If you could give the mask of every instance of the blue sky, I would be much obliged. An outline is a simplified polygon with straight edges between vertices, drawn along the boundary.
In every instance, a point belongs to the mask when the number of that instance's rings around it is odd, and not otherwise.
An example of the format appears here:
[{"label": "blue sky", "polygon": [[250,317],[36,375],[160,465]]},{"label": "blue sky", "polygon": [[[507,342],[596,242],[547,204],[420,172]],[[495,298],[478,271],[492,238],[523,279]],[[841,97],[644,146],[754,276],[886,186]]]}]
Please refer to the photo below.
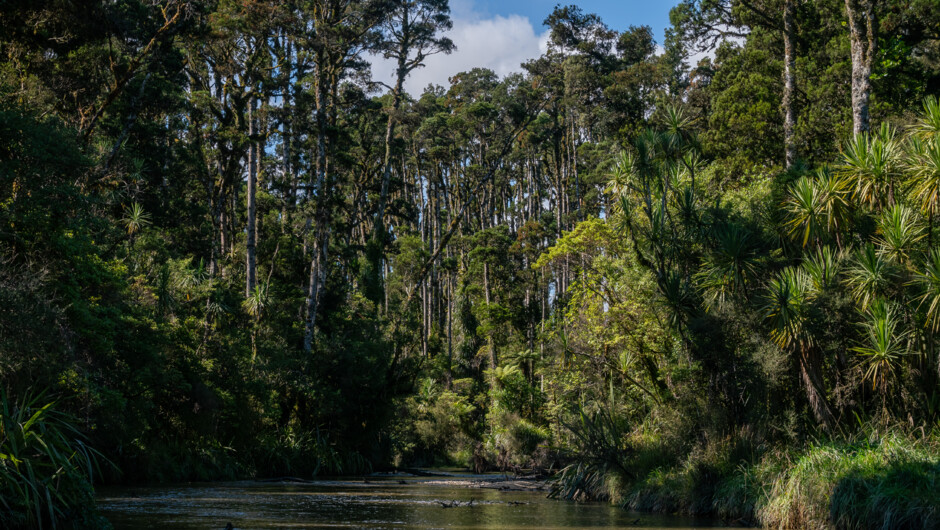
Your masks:
[{"label": "blue sky", "polygon": [[[414,71],[406,83],[406,89],[415,96],[429,84],[448,86],[448,79],[455,74],[476,67],[488,67],[501,76],[521,70],[520,64],[541,54],[546,48],[548,33],[542,22],[559,2],[544,0],[527,1],[519,0],[450,0],[454,27],[448,36],[458,45],[454,54],[433,56],[427,59],[425,67]],[[668,24],[668,12],[679,0],[592,0],[570,1],[561,4],[573,3],[581,7],[585,13],[597,13],[610,28],[621,31],[632,25],[648,25],[652,28],[657,42],[661,43],[664,31]],[[374,79],[391,83],[395,66],[377,57],[372,57]]]},{"label": "blue sky", "polygon": [[540,26],[542,22],[551,12],[556,4],[568,5],[573,4],[578,5],[586,13],[597,13],[610,28],[622,31],[631,26],[650,25],[658,42],[662,40],[664,28],[669,24],[669,11],[679,1],[665,0],[590,0],[559,2],[548,0],[475,0],[474,4],[478,12],[485,14],[507,16],[511,14],[518,14],[527,17],[533,25]]}]

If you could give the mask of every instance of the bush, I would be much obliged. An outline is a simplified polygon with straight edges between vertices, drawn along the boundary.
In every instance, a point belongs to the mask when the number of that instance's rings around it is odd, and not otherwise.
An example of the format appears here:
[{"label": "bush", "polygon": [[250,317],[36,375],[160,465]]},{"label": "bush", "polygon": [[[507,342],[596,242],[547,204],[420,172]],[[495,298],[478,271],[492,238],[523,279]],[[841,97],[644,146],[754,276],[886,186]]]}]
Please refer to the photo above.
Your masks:
[{"label": "bush", "polygon": [[75,418],[55,409],[55,402],[42,403],[42,395],[24,398],[20,403],[13,403],[5,394],[0,394],[0,500],[0,525],[9,528],[86,528],[99,528],[108,523],[96,515],[93,486],[94,475],[99,469],[97,461],[102,455],[86,445],[84,436],[77,430]]},{"label": "bush", "polygon": [[625,419],[602,409],[591,416],[583,410],[578,410],[578,422],[566,426],[576,440],[575,445],[574,462],[563,469],[554,485],[550,496],[572,500],[617,500],[625,483],[636,477],[630,467],[630,461],[636,450],[628,441],[629,427]]}]

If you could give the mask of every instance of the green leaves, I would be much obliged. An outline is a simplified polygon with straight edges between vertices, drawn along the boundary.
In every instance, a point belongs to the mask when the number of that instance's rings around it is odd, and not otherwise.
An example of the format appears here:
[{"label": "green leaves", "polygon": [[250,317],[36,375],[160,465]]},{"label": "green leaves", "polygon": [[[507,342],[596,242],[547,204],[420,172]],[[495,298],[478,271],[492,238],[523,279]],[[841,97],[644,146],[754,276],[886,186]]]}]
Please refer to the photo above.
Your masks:
[{"label": "green leaves", "polygon": [[902,325],[896,306],[880,298],[872,303],[866,313],[867,320],[862,324],[864,343],[853,350],[862,356],[866,365],[865,378],[872,382],[873,388],[881,387],[883,392],[886,388],[887,377],[892,374],[901,357],[909,353],[907,341],[911,331],[901,329]]},{"label": "green leaves", "polygon": [[930,252],[924,263],[922,271],[917,273],[915,277],[915,284],[920,290],[920,308],[926,304],[926,321],[925,325],[933,332],[940,330],[940,249],[934,248]]},{"label": "green leaves", "polygon": [[270,302],[267,285],[263,283],[260,283],[255,286],[250,295],[243,302],[243,306],[248,314],[257,320],[260,319],[263,312]]},{"label": "green leaves", "polygon": [[862,310],[867,310],[868,306],[875,298],[885,295],[889,289],[895,285],[895,269],[883,253],[878,251],[874,245],[868,243],[856,252],[853,262],[848,271],[848,284],[856,301],[860,306]]},{"label": "green leaves", "polygon": [[42,394],[23,398],[20,402],[12,402],[5,393],[0,393],[0,507],[0,524],[17,527],[55,528],[69,518],[91,510],[93,506],[92,482],[102,456],[84,443],[85,438],[76,427],[77,419],[57,410],[54,402],[42,402]]},{"label": "green leaves", "polygon": [[[911,189],[911,197],[924,213],[933,216],[940,213],[940,136],[933,133],[929,140],[923,141],[916,137],[911,140],[911,147],[908,151],[909,155],[908,166],[909,178],[908,183]],[[936,119],[940,120],[940,110]]]},{"label": "green leaves", "polygon": [[125,207],[125,214],[121,222],[126,227],[128,235],[134,235],[147,226],[151,225],[151,218],[150,214],[144,211],[142,206],[138,202],[134,202],[129,207]]},{"label": "green leaves", "polygon": [[812,284],[808,275],[801,269],[793,267],[787,267],[774,278],[768,282],[765,301],[762,308],[765,319],[771,323],[771,333],[774,340],[781,348],[788,348],[792,346],[803,347],[813,343],[812,335],[806,330],[812,294]]},{"label": "green leaves", "polygon": [[823,217],[823,211],[824,193],[818,189],[813,180],[806,177],[801,177],[789,187],[785,206],[790,216],[790,220],[787,224],[790,234],[801,240],[804,248],[810,240],[819,240],[824,233],[826,223]]},{"label": "green leaves", "polygon": [[834,251],[828,246],[824,246],[816,250],[815,252],[804,258],[802,267],[808,276],[812,284],[814,290],[819,291],[833,288],[838,285],[838,281],[842,266],[843,254]]},{"label": "green leaves", "polygon": [[901,144],[897,139],[895,131],[885,123],[877,133],[856,135],[845,148],[843,154],[843,164],[839,173],[855,182],[854,198],[862,204],[871,208],[882,207],[894,204],[896,187],[901,174]]},{"label": "green leaves", "polygon": [[728,295],[747,294],[748,286],[757,270],[757,263],[751,241],[752,235],[747,229],[735,224],[725,223],[714,228],[715,245],[705,261],[701,270],[696,274],[696,278],[705,290],[710,304],[722,303]]},{"label": "green leaves", "polygon": [[789,186],[785,204],[789,217],[787,224],[791,236],[801,241],[804,248],[812,240],[818,245],[825,239],[841,240],[841,234],[850,224],[852,209],[850,198],[850,185],[848,179],[824,168],[817,171],[816,178],[803,176]]},{"label": "green leaves", "polygon": [[907,206],[896,204],[881,213],[878,219],[879,242],[887,256],[898,263],[903,263],[907,261],[915,243],[923,237],[923,231],[914,212]]},{"label": "green leaves", "polygon": [[919,137],[926,140],[940,138],[940,98],[934,95],[930,95],[925,98],[923,104],[923,111],[912,129]]}]

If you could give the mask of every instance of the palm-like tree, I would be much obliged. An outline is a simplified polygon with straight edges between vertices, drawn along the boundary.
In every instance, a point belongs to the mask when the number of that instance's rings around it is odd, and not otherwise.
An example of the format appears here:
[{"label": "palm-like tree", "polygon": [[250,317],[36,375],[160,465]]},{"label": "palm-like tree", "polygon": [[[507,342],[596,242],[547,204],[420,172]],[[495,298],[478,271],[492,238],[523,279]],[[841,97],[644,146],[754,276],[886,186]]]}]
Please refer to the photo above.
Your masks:
[{"label": "palm-like tree", "polygon": [[748,285],[756,270],[756,263],[750,239],[751,235],[748,230],[738,225],[730,223],[722,223],[715,228],[714,233],[715,247],[708,257],[705,266],[696,276],[708,295],[710,304],[717,302],[722,303],[728,295],[742,294],[748,297]]},{"label": "palm-like tree", "polygon": [[838,247],[842,249],[842,234],[848,227],[852,216],[851,185],[850,180],[826,168],[822,168],[817,171],[816,188],[821,195],[821,215],[825,220],[825,226],[830,235],[834,237]]},{"label": "palm-like tree", "polygon": [[623,197],[630,193],[632,189],[633,179],[636,169],[636,158],[629,150],[622,150],[614,166],[606,191],[616,197]]},{"label": "palm-like tree", "polygon": [[909,183],[911,190],[911,196],[915,204],[919,205],[921,210],[928,217],[928,235],[929,243],[932,243],[932,235],[933,219],[940,211],[940,136],[936,136],[925,141],[915,137],[911,140],[908,158],[908,165]]},{"label": "palm-like tree", "polygon": [[940,137],[940,100],[935,96],[929,96],[925,98],[923,105],[923,112],[917,122],[913,127],[914,133],[923,140]]},{"label": "palm-like tree", "polygon": [[764,315],[771,325],[771,336],[780,347],[785,349],[790,348],[803,349],[812,345],[812,335],[807,331],[806,324],[809,314],[812,286],[808,276],[802,270],[791,267],[787,267],[768,283],[766,300],[763,309]]},{"label": "palm-like tree", "polygon": [[260,319],[265,308],[269,302],[268,290],[266,285],[262,283],[255,286],[250,295],[243,302],[243,306],[248,314],[257,320]]},{"label": "palm-like tree", "polygon": [[804,176],[795,181],[789,188],[785,204],[789,217],[787,224],[791,236],[795,236],[802,240],[802,246],[806,246],[811,239],[818,242],[822,237],[827,223],[824,214],[824,196],[813,180]]},{"label": "palm-like tree", "polygon": [[901,173],[901,145],[897,139],[894,130],[886,124],[876,133],[871,135],[857,134],[846,147],[843,154],[843,164],[839,171],[840,175],[855,182],[855,200],[872,208],[882,207],[894,203],[896,183]]},{"label": "palm-like tree", "polygon": [[914,244],[923,237],[923,231],[914,211],[905,205],[895,204],[883,212],[879,217],[878,222],[879,242],[883,248],[883,252],[889,257],[899,263],[906,262]]},{"label": "palm-like tree", "polygon": [[658,287],[663,298],[662,302],[668,309],[668,320],[670,325],[680,328],[687,317],[694,314],[698,307],[696,301],[695,294],[686,281],[683,274],[676,270],[668,270],[658,278]]},{"label": "palm-like tree", "polygon": [[810,281],[814,290],[821,291],[831,288],[837,284],[842,265],[843,253],[834,252],[830,246],[823,246],[805,258],[803,262],[802,267]]},{"label": "palm-like tree", "polygon": [[935,333],[940,327],[940,249],[933,248],[930,252],[925,263],[923,272],[918,272],[915,277],[915,283],[919,286],[921,291],[920,306],[923,307],[926,303],[926,325]]},{"label": "palm-like tree", "polygon": [[661,122],[665,129],[660,135],[663,152],[674,159],[680,159],[690,148],[694,147],[694,138],[691,128],[695,121],[694,117],[686,111],[683,106],[667,104],[662,107]]},{"label": "palm-like tree", "polygon": [[871,244],[867,244],[858,250],[855,255],[852,266],[849,268],[847,280],[856,301],[860,306],[862,310],[866,310],[872,301],[879,296],[884,295],[894,282],[895,271],[888,259]]},{"label": "palm-like tree", "polygon": [[883,397],[887,394],[887,381],[901,357],[909,352],[907,341],[909,332],[899,330],[901,324],[896,307],[883,299],[879,298],[872,303],[867,312],[867,321],[863,324],[865,343],[853,349],[862,356],[867,366],[865,378],[871,381],[874,389],[880,387]]},{"label": "palm-like tree", "polygon": [[794,351],[798,357],[801,376],[808,401],[817,420],[829,431],[834,425],[835,421],[826,397],[824,381],[821,372],[821,361],[811,333],[808,327],[813,294],[811,279],[803,270],[789,266],[768,283],[766,300],[763,309],[764,316],[771,325],[771,336],[782,349]]},{"label": "palm-like tree", "polygon": [[143,208],[138,202],[133,202],[130,207],[125,207],[125,215],[122,221],[126,228],[128,235],[132,236],[150,224],[151,224],[151,218],[149,214],[145,212]]}]

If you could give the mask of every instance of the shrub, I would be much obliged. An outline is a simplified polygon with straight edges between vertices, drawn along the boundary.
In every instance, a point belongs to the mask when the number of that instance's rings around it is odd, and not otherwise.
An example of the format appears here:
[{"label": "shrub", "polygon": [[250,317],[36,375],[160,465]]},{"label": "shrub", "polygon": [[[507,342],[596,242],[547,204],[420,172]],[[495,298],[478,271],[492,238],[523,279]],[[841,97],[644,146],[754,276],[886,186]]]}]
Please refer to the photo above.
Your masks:
[{"label": "shrub", "polygon": [[76,427],[77,419],[56,409],[53,401],[42,403],[43,394],[14,403],[5,394],[0,394],[0,488],[0,526],[15,528],[99,527],[108,524],[96,514],[92,482],[97,471],[100,454],[86,444],[85,438]]}]

